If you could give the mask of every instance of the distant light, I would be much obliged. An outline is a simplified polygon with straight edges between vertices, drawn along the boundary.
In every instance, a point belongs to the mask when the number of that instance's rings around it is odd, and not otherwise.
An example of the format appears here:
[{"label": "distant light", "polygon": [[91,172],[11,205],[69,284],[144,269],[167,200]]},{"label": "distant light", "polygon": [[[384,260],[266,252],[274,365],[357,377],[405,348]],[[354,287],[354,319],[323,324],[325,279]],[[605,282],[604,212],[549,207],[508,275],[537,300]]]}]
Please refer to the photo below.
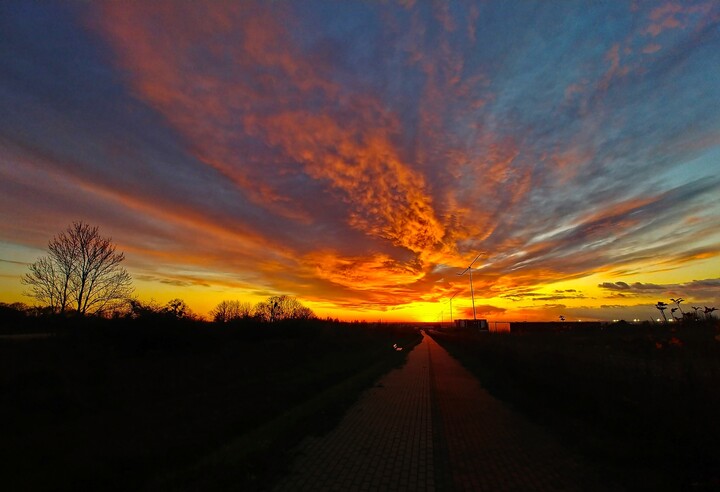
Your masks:
[{"label": "distant light", "polygon": [[660,318],[657,318],[656,321],[659,322],[661,321]]},{"label": "distant light", "polygon": [[615,319],[611,320],[615,323],[616,323],[620,320]]}]

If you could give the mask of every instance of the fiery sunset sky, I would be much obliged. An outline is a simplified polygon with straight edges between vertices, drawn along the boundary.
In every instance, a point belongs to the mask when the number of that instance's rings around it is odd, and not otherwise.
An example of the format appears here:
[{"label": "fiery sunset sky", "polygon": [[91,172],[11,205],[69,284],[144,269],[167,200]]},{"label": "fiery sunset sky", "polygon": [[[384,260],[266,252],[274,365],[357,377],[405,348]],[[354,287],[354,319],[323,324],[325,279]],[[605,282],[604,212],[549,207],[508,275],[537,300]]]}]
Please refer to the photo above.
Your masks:
[{"label": "fiery sunset sky", "polygon": [[469,278],[457,276],[479,253],[473,277],[478,316],[498,320],[656,318],[655,302],[682,295],[686,306],[720,304],[720,1],[504,2],[500,1],[436,2],[417,1],[377,2],[1,2],[0,20],[0,302],[28,301],[19,279],[29,263],[44,254],[48,240],[76,219],[96,225],[124,251],[139,299],[163,302],[179,296],[201,315],[226,298],[254,302],[275,294],[293,294],[321,316],[375,320],[448,320],[452,294],[454,318],[471,315]]}]

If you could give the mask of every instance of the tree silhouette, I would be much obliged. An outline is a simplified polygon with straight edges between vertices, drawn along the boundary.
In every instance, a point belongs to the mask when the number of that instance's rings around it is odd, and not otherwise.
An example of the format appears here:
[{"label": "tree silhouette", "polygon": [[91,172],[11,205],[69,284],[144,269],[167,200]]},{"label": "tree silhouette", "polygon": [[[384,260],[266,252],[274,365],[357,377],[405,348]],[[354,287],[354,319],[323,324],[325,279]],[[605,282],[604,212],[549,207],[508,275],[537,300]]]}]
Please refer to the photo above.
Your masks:
[{"label": "tree silhouette", "polygon": [[717,308],[713,307],[707,307],[707,305],[704,309],[704,312],[706,319],[711,319],[713,318],[712,313],[713,312],[717,310]]},{"label": "tree silhouette", "polygon": [[97,228],[81,221],[72,223],[67,229],[50,240],[48,244],[48,256],[39,259],[28,267],[30,271],[22,278],[22,282],[30,288],[25,294],[49,306],[56,313],[63,313],[71,309],[82,315],[103,313],[125,302],[133,291],[131,277],[121,265],[125,254],[116,252],[116,247],[109,238],[101,237]]},{"label": "tree silhouette", "polygon": [[310,319],[315,317],[312,310],[302,305],[295,297],[284,295],[270,297],[266,300],[256,304],[254,309],[256,317],[262,321],[271,322],[275,322],[290,319]]},{"label": "tree silhouette", "polygon": [[659,301],[655,306],[661,313],[665,322],[667,323],[667,320],[664,310],[667,309],[667,304],[661,301]]},{"label": "tree silhouette", "polygon": [[219,303],[210,313],[214,321],[219,322],[229,322],[241,319],[246,319],[251,317],[253,312],[252,304],[245,302],[241,302],[237,300],[224,300]]},{"label": "tree silhouette", "polygon": [[172,318],[177,319],[193,318],[193,314],[189,307],[185,301],[179,298],[175,298],[167,302],[164,308],[162,308],[162,312]]}]

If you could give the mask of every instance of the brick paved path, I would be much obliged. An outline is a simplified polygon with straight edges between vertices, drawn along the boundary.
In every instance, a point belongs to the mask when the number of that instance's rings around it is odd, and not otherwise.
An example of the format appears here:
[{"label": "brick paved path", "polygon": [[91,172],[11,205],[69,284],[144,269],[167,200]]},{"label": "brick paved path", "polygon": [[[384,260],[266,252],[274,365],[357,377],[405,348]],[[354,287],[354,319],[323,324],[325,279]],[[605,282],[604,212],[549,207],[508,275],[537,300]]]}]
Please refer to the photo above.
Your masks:
[{"label": "brick paved path", "polygon": [[289,476],[276,487],[275,491],[507,491],[604,490],[592,472],[548,434],[488,394],[475,378],[430,337],[425,336],[422,342],[414,348],[404,366],[387,374],[351,408],[337,427],[326,436],[306,438],[300,445]]}]

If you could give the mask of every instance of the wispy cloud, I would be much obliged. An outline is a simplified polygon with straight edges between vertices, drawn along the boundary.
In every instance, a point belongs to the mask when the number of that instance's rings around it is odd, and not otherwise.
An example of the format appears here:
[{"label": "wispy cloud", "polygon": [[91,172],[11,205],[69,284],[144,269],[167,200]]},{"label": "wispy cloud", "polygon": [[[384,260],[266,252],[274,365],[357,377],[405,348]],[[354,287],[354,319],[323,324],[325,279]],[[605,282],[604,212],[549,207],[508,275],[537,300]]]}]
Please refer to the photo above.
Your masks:
[{"label": "wispy cloud", "polygon": [[720,279],[705,279],[673,284],[659,284],[636,282],[628,283],[623,281],[609,282],[605,282],[598,285],[600,289],[612,292],[608,297],[623,298],[655,296],[674,297],[682,297],[699,301],[709,302],[711,303],[720,298]]},{"label": "wispy cloud", "polygon": [[501,294],[497,297],[514,301],[523,301],[530,300],[534,301],[555,302],[568,299],[587,299],[586,295],[574,289],[566,290],[556,290],[550,294],[531,291],[524,289],[519,289],[515,291],[505,294]]},{"label": "wispy cloud", "polygon": [[29,265],[29,263],[28,262],[24,262],[8,260],[0,258],[0,262],[16,265],[25,266]]}]

